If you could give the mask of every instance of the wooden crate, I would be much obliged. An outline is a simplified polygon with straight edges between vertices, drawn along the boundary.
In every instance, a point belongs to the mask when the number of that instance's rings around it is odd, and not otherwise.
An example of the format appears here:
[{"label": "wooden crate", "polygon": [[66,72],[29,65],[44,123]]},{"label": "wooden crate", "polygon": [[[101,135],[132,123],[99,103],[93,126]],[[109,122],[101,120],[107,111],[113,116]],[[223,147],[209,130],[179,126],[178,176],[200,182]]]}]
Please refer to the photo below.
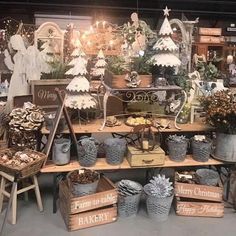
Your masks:
[{"label": "wooden crate", "polygon": [[62,181],[59,186],[59,204],[61,213],[65,223],[69,231],[77,230],[90,227],[109,223],[113,222],[117,220],[117,206],[116,206],[118,194],[116,189],[114,185],[111,181],[106,178],[102,176],[99,182],[98,186],[97,193],[85,196],[79,197],[75,197],[71,192],[66,182],[67,181]]},{"label": "wooden crate", "polygon": [[223,200],[223,190],[221,187],[217,187],[204,185],[192,184],[175,182],[175,195],[176,197],[180,197],[192,199],[197,199],[211,201],[218,202],[222,202]]},{"label": "wooden crate", "polygon": [[223,217],[224,215],[224,205],[223,203],[209,202],[202,202],[194,201],[191,199],[184,199],[177,197],[176,196],[175,202],[176,214],[180,216],[184,216],[201,217]]},{"label": "wooden crate", "polygon": [[159,147],[156,148],[152,151],[148,151],[143,152],[140,150],[132,146],[128,146],[128,150],[127,159],[130,165],[130,166],[134,167],[153,166],[159,166],[164,165],[165,161],[165,152]]},{"label": "wooden crate", "polygon": [[[129,89],[127,86],[127,82],[129,82],[125,80],[126,74],[122,75],[115,75],[108,71],[106,71],[104,76],[104,80],[105,84],[106,84],[110,87],[114,89]],[[139,75],[141,82],[139,86],[137,87],[142,88],[146,88],[151,87],[152,81],[152,75]]]},{"label": "wooden crate", "polygon": [[60,201],[60,210],[65,223],[67,227],[68,231],[72,231],[86,228],[100,225],[104,224],[111,223],[117,220],[117,208],[116,206],[112,206],[86,212],[84,212],[76,214],[68,214],[67,207],[64,202]]},{"label": "wooden crate", "polygon": [[59,185],[59,196],[60,202],[63,202],[67,209],[68,214],[74,214],[83,212],[99,208],[117,203],[118,192],[117,192],[116,188],[112,182],[108,179],[106,177],[102,176],[99,182],[97,190],[97,193],[85,196],[79,197],[75,197],[71,192],[68,186],[66,181],[61,181]]}]

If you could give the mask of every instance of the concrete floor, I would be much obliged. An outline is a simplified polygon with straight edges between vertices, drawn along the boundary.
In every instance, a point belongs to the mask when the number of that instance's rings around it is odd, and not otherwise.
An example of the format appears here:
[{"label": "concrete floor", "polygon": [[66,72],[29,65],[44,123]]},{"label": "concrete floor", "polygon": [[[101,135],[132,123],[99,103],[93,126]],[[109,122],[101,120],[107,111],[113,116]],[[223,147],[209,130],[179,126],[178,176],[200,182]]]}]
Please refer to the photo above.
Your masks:
[{"label": "concrete floor", "polygon": [[[88,236],[122,236],[148,236],[152,235],[165,236],[236,236],[236,215],[234,210],[230,209],[226,209],[224,218],[197,218],[176,216],[173,208],[167,221],[160,223],[155,222],[147,217],[144,204],[143,203],[137,217],[125,218],[120,218],[117,222],[78,231],[68,232],[59,211],[55,214],[52,213],[52,208],[51,181],[51,176],[42,176],[40,179],[40,184],[44,206],[44,212],[39,212],[36,203],[33,193],[30,197],[29,202],[24,202],[21,198],[18,202],[17,223],[14,227],[8,223],[4,232],[4,236],[64,236],[68,235],[75,236],[73,235]],[[5,210],[0,216],[0,225],[1,225]]]}]

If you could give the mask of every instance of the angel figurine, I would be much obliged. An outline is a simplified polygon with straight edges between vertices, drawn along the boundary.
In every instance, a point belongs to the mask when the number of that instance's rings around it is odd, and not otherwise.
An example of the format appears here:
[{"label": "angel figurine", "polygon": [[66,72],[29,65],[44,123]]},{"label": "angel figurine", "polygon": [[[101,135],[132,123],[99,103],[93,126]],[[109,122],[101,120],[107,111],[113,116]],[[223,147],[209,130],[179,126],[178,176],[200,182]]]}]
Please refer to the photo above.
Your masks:
[{"label": "angel figurine", "polygon": [[24,56],[26,52],[26,50],[23,39],[20,35],[13,35],[10,39],[10,44],[13,49],[17,51],[13,57],[13,61],[11,64],[10,55],[11,54],[7,54],[8,58],[6,58],[8,68],[11,69],[12,67],[13,71],[11,78],[8,94],[8,99],[7,99],[9,107],[11,108],[13,104],[12,101],[14,96],[26,95],[29,94],[29,86],[26,78],[25,71],[25,63]]},{"label": "angel figurine", "polygon": [[137,72],[135,71],[131,71],[131,73],[126,75],[125,80],[128,81],[127,85],[126,83],[127,87],[131,88],[135,88],[139,86],[141,82],[141,80]]}]

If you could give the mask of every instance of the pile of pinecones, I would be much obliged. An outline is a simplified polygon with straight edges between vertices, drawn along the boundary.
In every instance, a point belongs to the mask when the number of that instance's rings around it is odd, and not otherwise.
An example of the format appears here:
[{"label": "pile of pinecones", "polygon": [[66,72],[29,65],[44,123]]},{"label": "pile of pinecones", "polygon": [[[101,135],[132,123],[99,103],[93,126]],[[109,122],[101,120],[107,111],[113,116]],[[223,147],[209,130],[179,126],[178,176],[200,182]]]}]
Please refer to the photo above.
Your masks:
[{"label": "pile of pinecones", "polygon": [[10,116],[9,129],[9,136],[12,145],[17,147],[20,148],[34,148],[37,142],[36,131],[38,131],[41,127],[44,121],[44,115],[43,111],[34,105],[30,103],[26,103],[23,108],[19,108],[13,109],[9,116]]}]

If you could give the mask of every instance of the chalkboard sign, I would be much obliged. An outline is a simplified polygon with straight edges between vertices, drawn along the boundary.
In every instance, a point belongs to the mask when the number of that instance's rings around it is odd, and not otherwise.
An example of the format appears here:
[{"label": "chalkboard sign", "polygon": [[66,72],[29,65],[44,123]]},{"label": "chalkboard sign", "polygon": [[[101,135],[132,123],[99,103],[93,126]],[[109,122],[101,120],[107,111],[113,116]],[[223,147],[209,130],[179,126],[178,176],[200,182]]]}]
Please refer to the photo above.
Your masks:
[{"label": "chalkboard sign", "polygon": [[62,96],[64,97],[66,90],[65,90],[67,85],[68,85],[71,80],[69,79],[64,79],[62,80],[41,80],[31,81],[31,92],[33,96],[33,103],[43,108],[53,108],[57,107],[59,103],[57,95],[55,91],[55,87],[56,88],[60,89]]},{"label": "chalkboard sign", "polygon": [[[31,81],[31,93],[33,96],[33,103],[41,107],[42,108],[57,108],[59,103],[57,93],[56,95],[55,88],[59,88],[61,96],[64,98],[66,92],[66,88],[69,83],[70,83],[71,79],[63,79],[61,80],[39,80]],[[93,92],[97,93],[97,90],[101,82],[100,81],[91,81],[90,86],[90,91]]]}]

